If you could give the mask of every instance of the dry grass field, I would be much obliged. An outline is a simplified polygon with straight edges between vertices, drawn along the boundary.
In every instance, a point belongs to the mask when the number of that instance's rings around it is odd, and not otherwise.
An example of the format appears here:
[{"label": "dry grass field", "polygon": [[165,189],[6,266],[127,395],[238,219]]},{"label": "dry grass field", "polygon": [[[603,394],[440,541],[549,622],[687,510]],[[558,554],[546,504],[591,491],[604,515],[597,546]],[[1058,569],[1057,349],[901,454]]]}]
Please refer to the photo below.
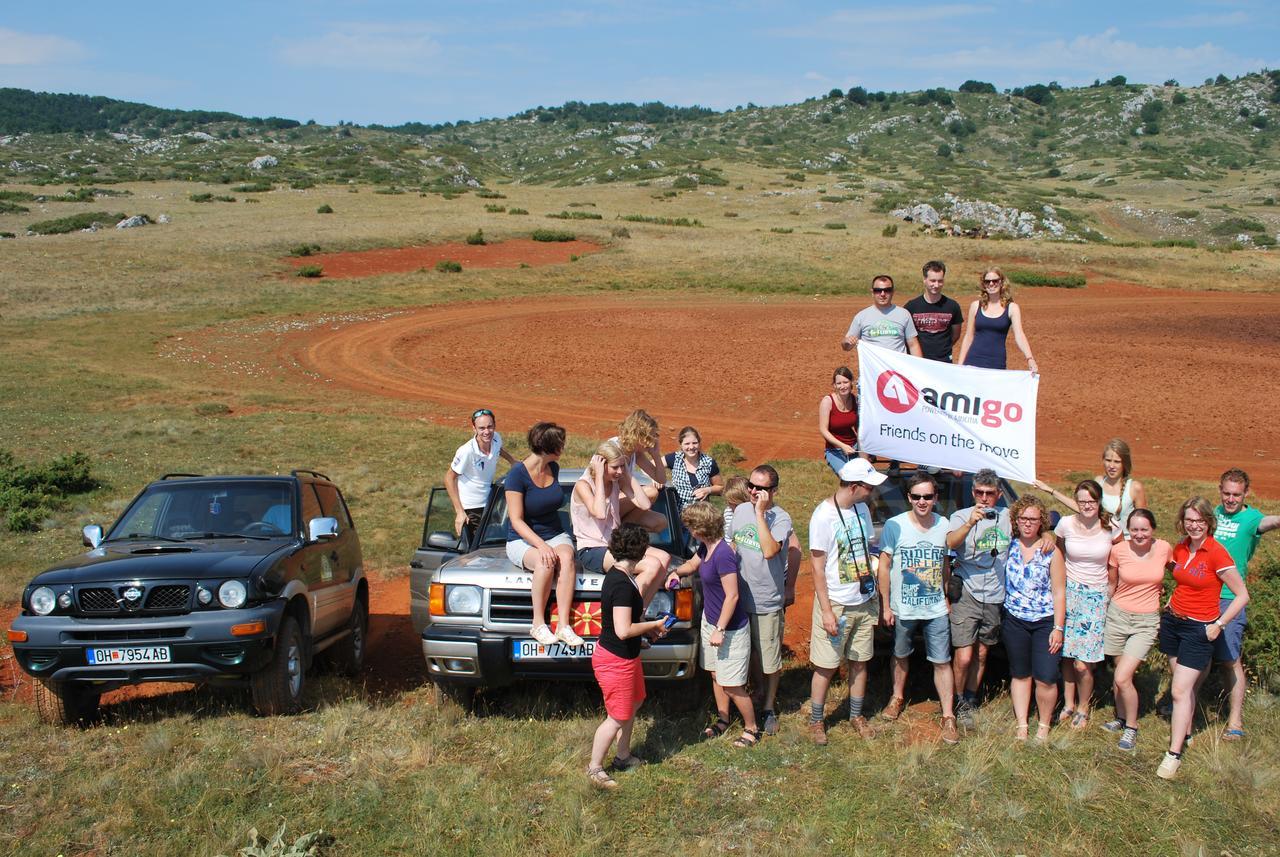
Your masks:
[{"label": "dry grass field", "polygon": [[[26,581],[52,559],[78,551],[81,523],[109,521],[145,482],[165,472],[272,472],[312,466],[333,476],[349,496],[370,568],[380,582],[401,578],[420,533],[423,500],[461,441],[470,407],[440,393],[465,346],[494,339],[486,364],[457,384],[469,395],[503,401],[553,378],[620,376],[596,413],[557,413],[551,393],[498,424],[515,441],[535,406],[574,429],[566,460],[577,463],[624,407],[662,404],[664,430],[685,422],[725,427],[712,438],[777,461],[786,488],[779,498],[801,526],[830,483],[804,430],[838,353],[835,344],[875,272],[894,274],[903,300],[916,293],[920,263],[944,258],[952,295],[969,295],[982,264],[1087,277],[1085,290],[1026,289],[1028,334],[1054,355],[1047,365],[1086,390],[1046,433],[1070,440],[1069,455],[1043,451],[1057,483],[1094,473],[1101,442],[1128,426],[1133,396],[1164,402],[1213,393],[1235,399],[1245,425],[1187,430],[1163,421],[1134,450],[1161,514],[1233,463],[1273,475],[1255,485],[1271,513],[1280,495],[1274,368],[1280,355],[1280,253],[922,237],[901,223],[896,238],[881,235],[890,220],[861,201],[821,202],[824,185],[788,186],[778,172],[724,165],[728,186],[672,194],[663,186],[540,187],[496,184],[505,199],[376,194],[367,186],[277,190],[233,203],[192,203],[190,195],[223,188],[179,183],[137,184],[108,208],[171,218],[170,224],[28,238],[26,224],[83,211],[76,203],[38,203],[29,214],[1,215],[0,276],[0,446],[29,461],[83,450],[103,486],[51,515],[39,532],[0,534],[0,602],[11,616]],[[783,733],[751,754],[693,740],[704,714],[672,715],[658,700],[641,713],[639,750],[657,763],[628,777],[618,795],[592,793],[580,771],[600,709],[591,689],[520,688],[492,695],[474,717],[435,702],[428,687],[319,678],[309,692],[310,712],[273,721],[244,715],[242,700],[198,690],[109,703],[102,723],[82,731],[39,726],[6,650],[0,652],[0,854],[233,854],[250,829],[333,832],[331,854],[599,852],[610,850],[872,853],[1272,853],[1280,818],[1280,708],[1271,693],[1250,693],[1247,742],[1222,745],[1214,708],[1177,782],[1153,777],[1168,726],[1148,714],[1137,755],[1121,754],[1101,730],[1058,736],[1046,746],[1014,746],[1007,696],[990,700],[978,729],[954,750],[912,740],[912,725],[932,718],[930,703],[868,746],[839,729],[825,752],[809,745],[802,723],[808,676],[804,663],[787,662]],[[559,343],[580,332],[597,346],[574,357],[532,347],[490,311],[455,335],[437,325],[418,332],[419,362],[394,367],[405,391],[381,390],[318,370],[278,343],[464,305],[528,310],[538,302],[573,304],[573,316],[545,315]],[[480,228],[489,242],[528,237],[534,229],[567,230],[603,249],[556,265],[442,273],[432,269],[355,279],[297,277],[287,254],[303,243],[331,252],[460,241]],[[731,369],[754,355],[810,377],[779,379],[797,388],[763,406],[725,392]],[[1142,373],[1125,372],[1121,344],[1088,337],[1113,321],[1104,299],[1122,296],[1128,315],[1151,305]],[[696,334],[704,311],[734,320],[694,348],[663,325]],[[1142,673],[1146,702],[1157,694],[1162,675],[1154,663]],[[1156,183],[1129,191],[1145,205],[1166,204]],[[625,216],[697,220],[702,226],[668,226],[618,219]],[[1187,366],[1202,367],[1205,388],[1186,390]],[[600,213],[602,220],[547,219],[560,211]],[[1211,337],[1184,308],[1213,315]],[[1272,538],[1255,563],[1280,556]],[[1072,315],[1075,297],[1099,317]],[[1218,462],[1224,451],[1253,458]],[[873,682],[875,708],[887,688]]]}]

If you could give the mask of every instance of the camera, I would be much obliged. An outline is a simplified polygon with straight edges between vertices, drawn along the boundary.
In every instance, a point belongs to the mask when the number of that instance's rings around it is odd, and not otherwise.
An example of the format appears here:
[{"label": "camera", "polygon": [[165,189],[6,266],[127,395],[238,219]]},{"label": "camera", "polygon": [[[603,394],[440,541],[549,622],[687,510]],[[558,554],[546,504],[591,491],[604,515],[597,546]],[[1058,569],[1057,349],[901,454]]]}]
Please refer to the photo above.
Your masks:
[{"label": "camera", "polygon": [[999,514],[998,510],[994,508],[989,508],[984,511],[984,517],[988,520],[994,520],[998,518]]}]

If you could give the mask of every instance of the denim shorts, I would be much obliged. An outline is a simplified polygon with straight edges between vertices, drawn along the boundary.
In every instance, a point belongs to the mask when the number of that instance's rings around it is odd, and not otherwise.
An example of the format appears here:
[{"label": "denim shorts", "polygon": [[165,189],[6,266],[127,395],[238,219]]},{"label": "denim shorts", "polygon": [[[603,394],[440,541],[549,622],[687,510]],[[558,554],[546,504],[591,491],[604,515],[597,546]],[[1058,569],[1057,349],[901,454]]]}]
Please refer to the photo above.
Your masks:
[{"label": "denim shorts", "polygon": [[576,555],[579,563],[585,572],[604,573],[604,567],[603,567],[605,556],[608,550],[606,547],[585,547],[578,549]]},{"label": "denim shorts", "polygon": [[[1218,662],[1232,662],[1240,659],[1244,632],[1246,625],[1246,610],[1243,608],[1231,622],[1227,623],[1220,634],[1214,641],[1214,660]],[[1220,604],[1220,614],[1226,610],[1231,604],[1231,599],[1221,599]]]},{"label": "denim shorts", "polygon": [[[522,539],[517,539],[506,542],[506,551],[509,561],[517,567],[523,567],[523,560],[525,555],[533,546]],[[553,548],[562,545],[568,545],[571,549],[573,545],[572,537],[565,533],[560,533],[550,539],[545,540],[547,544]]]},{"label": "denim shorts", "polygon": [[1003,621],[1003,640],[1008,660],[1010,676],[1016,679],[1031,677],[1044,684],[1056,684],[1059,677],[1061,650],[1057,653],[1049,653],[1049,638],[1053,629],[1053,615],[1030,621],[1021,619],[1006,612]]},{"label": "denim shorts", "polygon": [[931,663],[942,664],[951,662],[950,622],[948,613],[931,619],[906,619],[896,618],[894,626],[894,656],[898,658],[908,658],[914,651],[913,634],[917,629],[921,630],[924,638],[927,658]]},{"label": "denim shorts", "polygon": [[824,459],[833,472],[838,475],[840,470],[845,463],[857,457],[856,451],[858,447],[854,445],[855,452],[852,454],[846,454],[843,450],[834,448],[828,448],[824,450]]},{"label": "denim shorts", "polygon": [[1208,640],[1206,631],[1207,623],[1193,619],[1177,617],[1166,610],[1161,616],[1158,638],[1160,651],[1171,658],[1176,658],[1179,665],[1202,671],[1211,665],[1214,649],[1213,643]]}]

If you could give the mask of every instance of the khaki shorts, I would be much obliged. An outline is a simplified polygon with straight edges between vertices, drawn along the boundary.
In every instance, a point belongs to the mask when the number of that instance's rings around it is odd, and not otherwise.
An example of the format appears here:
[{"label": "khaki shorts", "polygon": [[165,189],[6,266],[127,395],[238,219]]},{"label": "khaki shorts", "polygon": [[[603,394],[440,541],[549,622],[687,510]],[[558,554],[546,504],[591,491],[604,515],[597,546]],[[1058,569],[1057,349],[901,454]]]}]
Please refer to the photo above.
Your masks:
[{"label": "khaki shorts", "polygon": [[1144,660],[1152,647],[1156,644],[1160,621],[1159,613],[1142,614],[1129,612],[1117,607],[1112,603],[1108,603],[1104,628],[1104,654],[1113,657],[1124,655],[1130,656],[1140,661]]},{"label": "khaki shorts", "polygon": [[870,661],[874,653],[874,630],[879,617],[879,596],[875,595],[865,603],[854,606],[848,606],[832,603],[832,609],[838,621],[845,617],[845,626],[839,639],[833,639],[823,630],[819,604],[815,597],[814,601],[810,647],[810,661],[816,667],[827,669],[839,668],[843,660],[862,662]]},{"label": "khaki shorts", "polygon": [[716,627],[703,617],[701,628],[701,664],[704,669],[714,674],[716,683],[723,687],[737,687],[744,686],[747,680],[751,648],[751,636],[750,625],[734,630],[725,630],[722,644],[718,647],[711,645],[710,640]]},{"label": "khaki shorts", "polygon": [[966,589],[962,589],[960,599],[953,604],[950,614],[950,635],[952,647],[958,648],[971,646],[978,642],[989,647],[998,644],[1002,625],[1001,603],[981,603]]},{"label": "khaki shorts", "polygon": [[760,614],[748,613],[750,628],[752,649],[760,654],[762,672],[767,675],[778,673],[782,667],[782,646],[784,627],[784,610],[778,610],[773,612]]}]

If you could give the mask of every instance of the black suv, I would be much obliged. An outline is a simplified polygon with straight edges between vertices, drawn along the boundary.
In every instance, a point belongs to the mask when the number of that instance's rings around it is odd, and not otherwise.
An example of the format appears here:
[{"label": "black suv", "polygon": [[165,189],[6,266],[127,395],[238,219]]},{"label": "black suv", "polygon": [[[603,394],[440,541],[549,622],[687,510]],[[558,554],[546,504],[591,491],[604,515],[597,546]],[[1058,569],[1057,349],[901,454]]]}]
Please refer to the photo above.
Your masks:
[{"label": "black suv", "polygon": [[106,534],[96,524],[84,527],[84,542],[92,550],[39,574],[23,591],[22,611],[8,633],[19,664],[34,677],[37,711],[45,722],[80,723],[95,716],[101,693],[123,685],[157,681],[248,683],[256,710],[264,715],[296,712],[300,708],[305,674],[315,654],[324,650],[341,672],[354,675],[364,663],[369,597],[358,536],[339,489],[326,477],[313,471],[295,470],[288,476],[201,476],[173,473],[145,487]]}]

